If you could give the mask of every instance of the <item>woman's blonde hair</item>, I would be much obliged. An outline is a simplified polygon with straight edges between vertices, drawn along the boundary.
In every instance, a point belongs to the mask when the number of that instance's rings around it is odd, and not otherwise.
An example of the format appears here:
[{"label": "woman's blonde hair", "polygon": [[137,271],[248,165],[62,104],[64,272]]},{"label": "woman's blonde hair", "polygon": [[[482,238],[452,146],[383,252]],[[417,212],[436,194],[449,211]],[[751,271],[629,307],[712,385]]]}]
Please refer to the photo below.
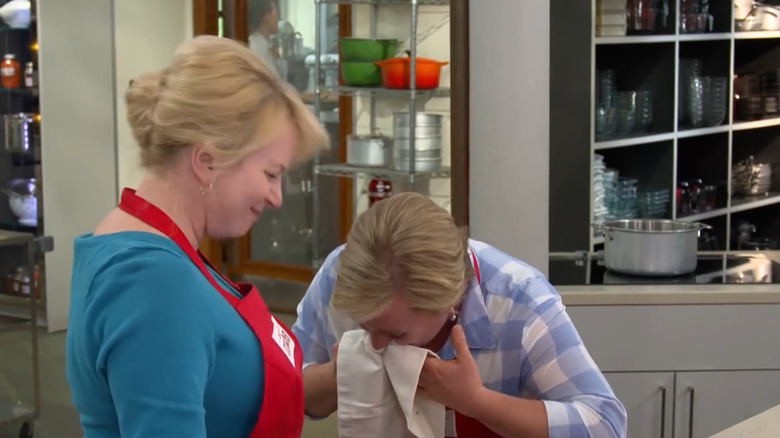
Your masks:
[{"label": "woman's blonde hair", "polygon": [[469,259],[467,233],[458,227],[449,213],[429,199],[416,193],[409,192],[398,194],[377,203],[357,218],[348,236],[346,245],[339,257],[338,273],[330,305],[358,323],[366,322],[382,313],[396,296],[402,296],[412,309],[436,312],[446,311],[456,306],[462,298],[467,283],[474,275]]},{"label": "woman's blonde hair", "polygon": [[144,167],[167,165],[178,152],[191,145],[199,144],[211,149],[217,166],[230,167],[247,155],[266,143],[262,140],[270,136],[288,120],[296,126],[299,135],[295,155],[296,162],[301,163],[330,144],[326,132],[293,90],[286,85],[247,47],[230,39],[204,35],[196,37],[179,46],[170,65],[162,70],[144,74],[134,80],[125,95],[128,121],[141,151],[141,160]]}]

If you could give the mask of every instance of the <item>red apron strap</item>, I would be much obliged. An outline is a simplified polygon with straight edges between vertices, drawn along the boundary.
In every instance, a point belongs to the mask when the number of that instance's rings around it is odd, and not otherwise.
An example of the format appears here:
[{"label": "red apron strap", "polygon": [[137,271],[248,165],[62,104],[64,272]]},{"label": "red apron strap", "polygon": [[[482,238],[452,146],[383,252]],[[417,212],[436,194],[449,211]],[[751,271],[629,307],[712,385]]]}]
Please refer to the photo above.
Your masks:
[{"label": "red apron strap", "polygon": [[[218,272],[200,252],[196,250],[173,220],[157,207],[140,197],[131,189],[124,189],[118,207],[172,239],[187,255],[213,287],[228,301],[250,328],[259,341],[263,357],[265,374],[262,407],[249,438],[275,437],[280,438],[299,438],[303,426],[304,404],[301,370],[303,357],[301,349],[291,331],[273,318],[254,286],[250,284],[235,284]],[[207,265],[229,285],[237,289],[244,299],[226,291],[217,281],[207,267]],[[279,347],[268,347],[275,344]]]},{"label": "red apron strap", "polygon": [[481,279],[479,266],[478,261],[474,253],[470,250],[469,249],[469,253],[473,269],[478,283],[481,282]]},{"label": "red apron strap", "polygon": [[[122,193],[118,207],[122,210],[162,233],[174,241],[185,253],[214,288],[230,303],[235,306],[241,300],[237,297],[223,289],[204,264],[205,257],[191,245],[189,241],[181,230],[170,217],[157,207],[135,194],[133,189],[125,188]],[[216,273],[225,281],[233,287],[239,289],[234,283],[222,275],[212,267]]]},{"label": "red apron strap", "polygon": [[[454,431],[447,434],[447,437],[468,438],[502,438],[478,421],[470,417],[463,415],[458,412],[454,412]],[[481,275],[478,261],[473,251],[469,250],[469,254],[470,258],[477,282],[481,282]],[[448,418],[452,418],[448,413]]]}]

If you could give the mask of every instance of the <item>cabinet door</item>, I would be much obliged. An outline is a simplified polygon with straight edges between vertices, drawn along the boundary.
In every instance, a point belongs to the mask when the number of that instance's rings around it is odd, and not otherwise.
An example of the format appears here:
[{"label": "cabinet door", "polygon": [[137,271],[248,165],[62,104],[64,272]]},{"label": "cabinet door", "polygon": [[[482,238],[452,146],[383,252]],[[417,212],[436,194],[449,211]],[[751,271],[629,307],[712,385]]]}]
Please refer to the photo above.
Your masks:
[{"label": "cabinet door", "polygon": [[774,371],[727,371],[705,372],[680,372],[676,374],[675,391],[675,419],[674,438],[705,438],[743,421],[772,407],[780,404],[780,370]]},{"label": "cabinet door", "polygon": [[674,373],[633,372],[627,373],[614,372],[604,374],[618,398],[625,406],[628,417],[628,438],[658,438],[671,437],[674,381]]}]

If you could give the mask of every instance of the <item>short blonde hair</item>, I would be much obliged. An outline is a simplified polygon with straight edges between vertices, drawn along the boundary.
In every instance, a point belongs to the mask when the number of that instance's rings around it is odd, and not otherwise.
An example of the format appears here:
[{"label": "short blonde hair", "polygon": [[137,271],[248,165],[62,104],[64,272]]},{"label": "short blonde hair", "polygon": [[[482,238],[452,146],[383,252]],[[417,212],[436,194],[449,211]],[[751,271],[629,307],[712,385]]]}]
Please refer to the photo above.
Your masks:
[{"label": "short blonde hair", "polygon": [[263,139],[274,134],[286,119],[295,124],[299,135],[294,159],[299,164],[329,146],[329,139],[325,130],[296,94],[252,52],[242,44],[230,39],[204,35],[196,37],[179,46],[170,65],[159,71],[147,73],[134,80],[125,95],[128,121],[141,151],[141,160],[144,167],[165,166],[179,152],[190,145],[199,144],[211,149],[218,166],[230,167],[265,143]]},{"label": "short blonde hair", "polygon": [[357,218],[347,238],[346,246],[340,255],[338,273],[330,305],[358,323],[363,323],[381,314],[390,304],[399,293],[413,309],[436,312],[446,311],[458,304],[465,291],[466,284],[474,275],[469,259],[467,232],[458,227],[449,213],[429,199],[416,193],[407,192],[398,194],[377,203]]}]

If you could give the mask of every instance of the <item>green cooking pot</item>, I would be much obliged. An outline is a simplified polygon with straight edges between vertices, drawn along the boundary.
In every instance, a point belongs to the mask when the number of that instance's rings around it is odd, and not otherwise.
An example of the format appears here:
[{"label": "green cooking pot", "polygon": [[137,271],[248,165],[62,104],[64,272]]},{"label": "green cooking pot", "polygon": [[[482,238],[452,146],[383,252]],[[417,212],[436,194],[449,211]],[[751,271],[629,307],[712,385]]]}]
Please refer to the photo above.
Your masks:
[{"label": "green cooking pot", "polygon": [[339,55],[341,61],[352,62],[373,62],[395,57],[398,44],[398,40],[392,39],[343,38],[339,38]]},{"label": "green cooking pot", "polygon": [[380,87],[382,82],[380,67],[372,62],[341,62],[341,74],[344,84],[348,86],[365,87]]}]

